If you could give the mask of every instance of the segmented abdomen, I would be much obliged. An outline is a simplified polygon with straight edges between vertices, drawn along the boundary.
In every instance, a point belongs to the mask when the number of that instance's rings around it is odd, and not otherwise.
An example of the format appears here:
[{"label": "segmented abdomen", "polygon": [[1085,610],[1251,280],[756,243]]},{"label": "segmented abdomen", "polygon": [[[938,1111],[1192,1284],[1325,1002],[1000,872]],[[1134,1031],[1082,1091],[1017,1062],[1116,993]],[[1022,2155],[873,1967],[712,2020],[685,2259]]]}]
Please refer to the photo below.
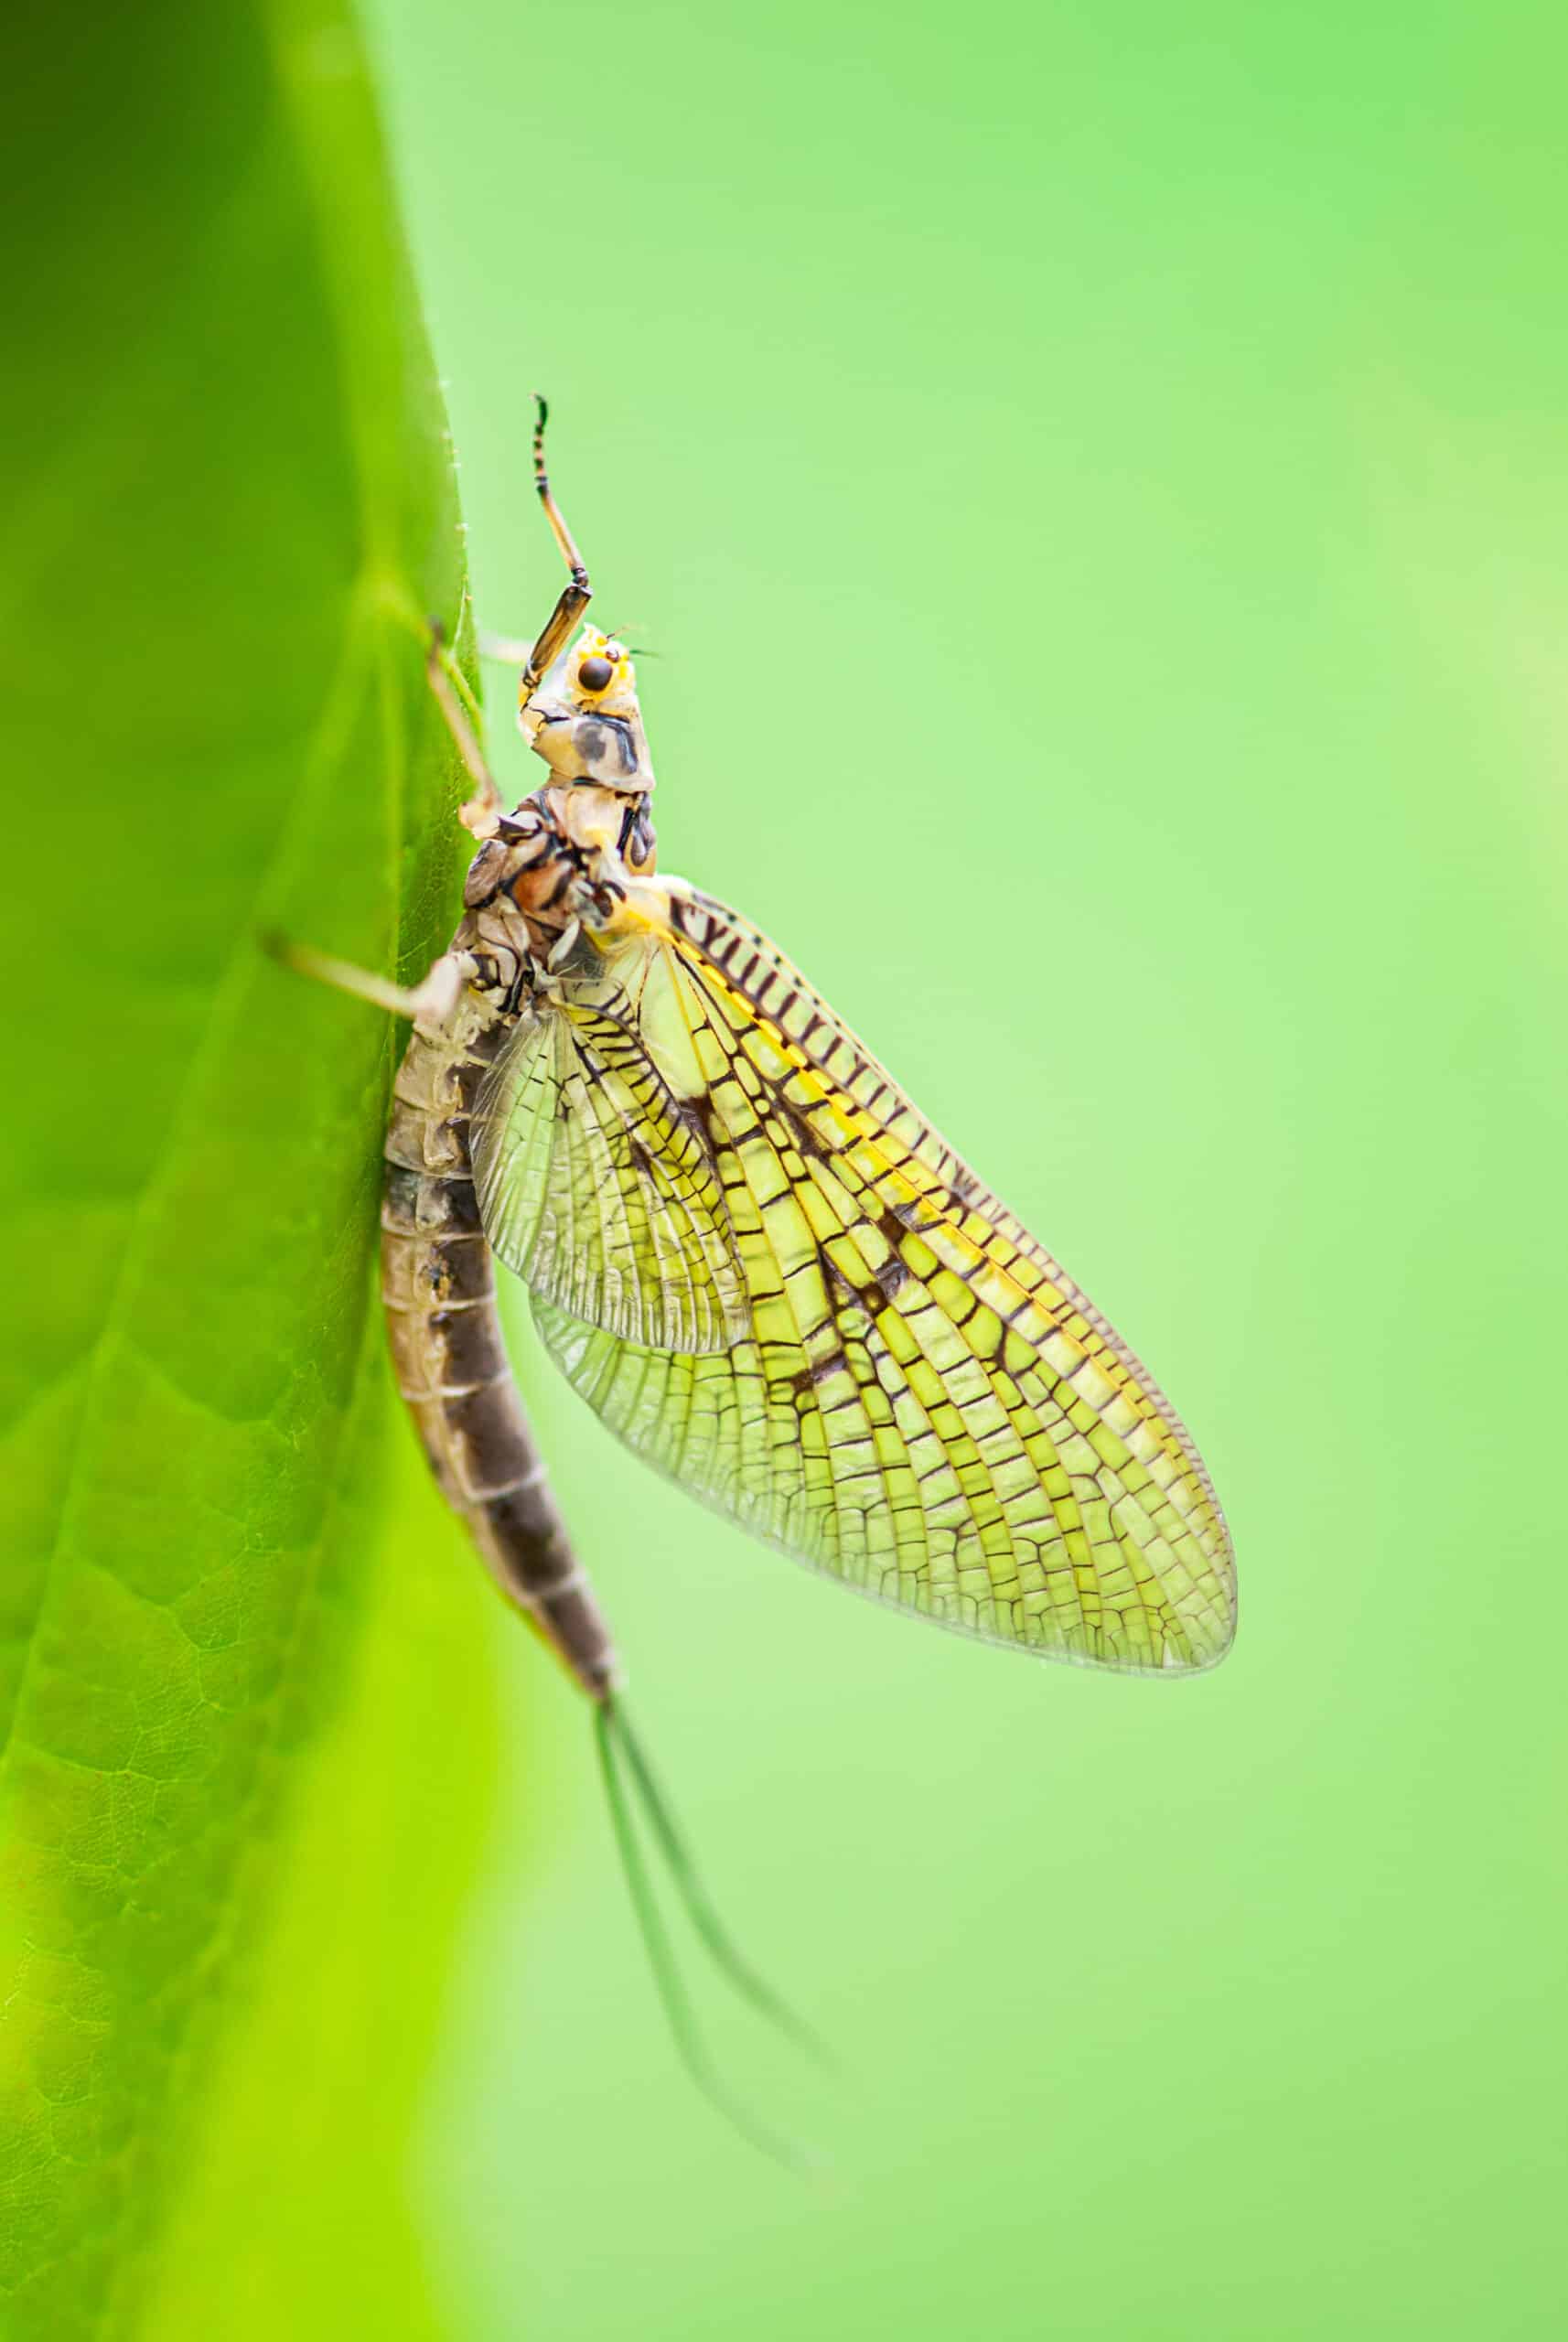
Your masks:
[{"label": "segmented abdomen", "polygon": [[386,1143],[382,1215],[382,1295],[397,1381],[443,1492],[467,1520],[484,1559],[502,1590],[522,1608],[590,1696],[602,1699],[618,1680],[614,1648],[560,1517],[506,1356],[494,1295],[493,1258],[479,1221],[469,1155],[468,1117],[477,1086],[509,1027],[494,1023],[465,1038],[413,1033],[399,1070]]}]

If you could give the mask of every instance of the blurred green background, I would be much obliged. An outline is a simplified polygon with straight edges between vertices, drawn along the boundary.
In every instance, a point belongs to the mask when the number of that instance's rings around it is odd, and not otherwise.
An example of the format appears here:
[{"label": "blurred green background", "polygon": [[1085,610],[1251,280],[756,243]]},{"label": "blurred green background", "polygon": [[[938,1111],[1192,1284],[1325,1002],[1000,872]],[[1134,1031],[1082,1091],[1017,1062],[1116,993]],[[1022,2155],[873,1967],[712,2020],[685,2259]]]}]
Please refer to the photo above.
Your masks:
[{"label": "blurred green background", "polygon": [[[1237,1534],[1243,1624],[1224,1671],[1188,1685],[1092,1679],[938,1636],[800,1574],[641,1472],[550,1377],[517,1310],[519,1359],[565,1503],[630,1664],[635,1708],[736,1929],[843,2057],[824,2084],[694,1972],[725,2073],[832,2160],[811,2186],[753,2156],[683,2080],[654,1999],[600,1806],[582,1703],[496,1603],[359,1345],[390,1031],[261,959],[256,924],[412,971],[446,919],[437,731],[419,680],[420,612],[459,596],[440,424],[399,273],[365,87],[337,0],[98,2],[77,45],[15,12],[12,367],[5,540],[12,1148],[39,1202],[13,1235],[1,1656],[24,1679],[2,1780],[0,2334],[385,2336],[390,2342],[825,2337],[1526,2337],[1563,2331],[1561,1337],[1565,1292],[1563,626],[1568,508],[1560,16],[1536,7],[728,8],[364,0],[406,220],[449,400],[481,618],[527,634],[560,583],[528,478],[530,392],[553,396],[553,469],[612,623],[659,654],[642,667],[664,858],[768,926],[1146,1356],[1200,1438]],[[535,783],[496,673],[494,751],[520,793]],[[359,714],[327,725],[347,615]]]},{"label": "blurred green background", "polygon": [[[553,398],[553,471],[610,621],[660,654],[644,671],[664,863],[737,902],[775,934],[1148,1358],[1197,1433],[1232,1520],[1242,1577],[1240,1640],[1219,1676],[1176,1687],[1042,1668],[925,1631],[800,1574],[642,1474],[537,1366],[528,1370],[562,1493],[629,1660],[637,1707],[736,1926],[846,2056],[843,2091],[809,2088],[739,2021],[714,2017],[725,2062],[832,2152],[833,2183],[807,2190],[737,2146],[680,2079],[634,1941],[573,1693],[499,1617],[493,1638],[512,1734],[482,1898],[468,1925],[414,2175],[452,2330],[466,2337],[1527,2335],[1561,2331],[1560,1717],[1563,1078],[1565,314],[1561,295],[1563,20],[1536,7],[600,5],[590,11],[377,0],[369,22],[457,446],[480,618],[521,633],[542,621],[558,574],[527,485],[529,392]],[[496,676],[497,757],[532,787]]]}]

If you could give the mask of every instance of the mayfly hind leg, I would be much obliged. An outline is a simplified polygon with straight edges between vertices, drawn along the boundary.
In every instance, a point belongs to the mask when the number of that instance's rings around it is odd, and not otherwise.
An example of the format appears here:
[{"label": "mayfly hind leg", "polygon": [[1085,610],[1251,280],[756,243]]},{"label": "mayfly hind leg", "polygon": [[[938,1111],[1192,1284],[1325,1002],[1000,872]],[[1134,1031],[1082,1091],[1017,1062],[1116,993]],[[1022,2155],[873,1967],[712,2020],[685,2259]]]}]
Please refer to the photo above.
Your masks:
[{"label": "mayfly hind leg", "polygon": [[281,962],[299,973],[395,1015],[416,1020],[442,1021],[450,1016],[462,994],[468,972],[462,956],[447,952],[436,959],[418,986],[403,987],[352,963],[274,935],[263,938],[264,948]]}]

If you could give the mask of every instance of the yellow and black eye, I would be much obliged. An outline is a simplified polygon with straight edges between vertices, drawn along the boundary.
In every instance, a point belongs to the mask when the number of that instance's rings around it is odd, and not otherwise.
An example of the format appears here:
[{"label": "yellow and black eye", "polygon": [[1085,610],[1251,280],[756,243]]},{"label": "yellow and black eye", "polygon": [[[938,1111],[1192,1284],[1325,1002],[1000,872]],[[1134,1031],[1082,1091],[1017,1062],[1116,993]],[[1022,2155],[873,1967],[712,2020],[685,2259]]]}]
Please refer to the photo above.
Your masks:
[{"label": "yellow and black eye", "polygon": [[577,682],[580,688],[587,693],[595,693],[604,691],[613,679],[615,669],[613,662],[604,656],[593,655],[583,660],[577,672]]}]

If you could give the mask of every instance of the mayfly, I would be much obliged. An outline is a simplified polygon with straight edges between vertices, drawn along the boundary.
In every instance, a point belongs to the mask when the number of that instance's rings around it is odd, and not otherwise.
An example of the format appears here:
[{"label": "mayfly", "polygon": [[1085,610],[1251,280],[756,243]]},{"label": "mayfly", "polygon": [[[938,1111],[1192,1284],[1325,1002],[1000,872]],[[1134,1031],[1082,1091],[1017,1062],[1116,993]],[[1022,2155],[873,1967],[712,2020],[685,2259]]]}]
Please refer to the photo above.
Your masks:
[{"label": "mayfly", "polygon": [[545,475],[542,399],[533,440],[536,488],[569,575],[541,635],[522,654],[518,721],[548,777],[514,811],[505,808],[464,706],[461,671],[435,631],[427,671],[473,788],[459,818],[478,841],[452,944],[413,991],[298,951],[295,962],[413,1020],[384,1145],[383,1291],[396,1377],[435,1476],[499,1583],[592,1700],[611,1810],[660,1986],[688,2059],[710,2087],[639,1867],[624,1782],[641,1801],[701,1932],[742,1990],[772,2003],[724,1939],[625,1718],[612,1640],[554,1501],[507,1360],[494,1295],[495,1260],[523,1280],[544,1348],[576,1391],[631,1450],[754,1533],[860,1591],[988,1641],[1095,1668],[1186,1675],[1218,1662],[1234,1633],[1236,1582],[1224,1518],[1192,1438],[1138,1359],[1061,1269],[934,1131],[876,1060],[772,943],[725,904],[656,869],[652,768],[628,650],[584,620],[590,579]]}]

